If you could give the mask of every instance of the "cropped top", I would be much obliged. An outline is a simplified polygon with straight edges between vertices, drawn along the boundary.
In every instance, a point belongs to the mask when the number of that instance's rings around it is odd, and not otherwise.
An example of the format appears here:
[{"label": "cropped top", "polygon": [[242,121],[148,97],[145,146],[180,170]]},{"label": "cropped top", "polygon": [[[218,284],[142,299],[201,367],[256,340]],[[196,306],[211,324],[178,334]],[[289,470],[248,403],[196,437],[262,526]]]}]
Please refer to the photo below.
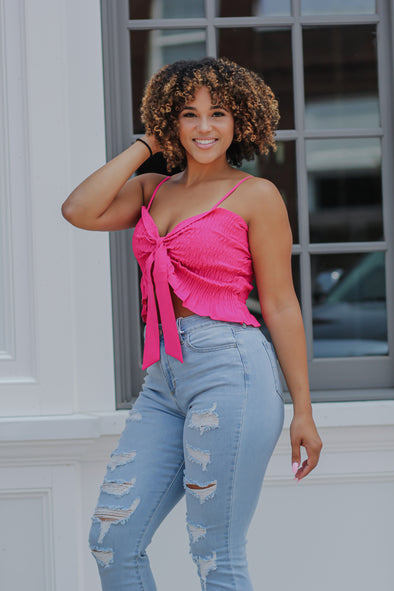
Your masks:
[{"label": "cropped top", "polygon": [[142,206],[141,216],[135,227],[132,241],[133,251],[141,269],[142,317],[146,325],[145,342],[142,368],[145,369],[160,359],[160,341],[156,300],[159,309],[166,353],[183,362],[182,353],[170,291],[170,286],[186,308],[199,315],[218,320],[237,322],[258,327],[259,323],[246,307],[246,300],[252,288],[253,273],[252,260],[248,242],[248,225],[242,217],[235,213],[219,206],[242,182],[253,177],[247,176],[240,181],[209,210],[190,217],[179,223],[162,238],[149,212],[150,207],[159,187],[171,177],[166,177],[157,186],[147,207]]}]

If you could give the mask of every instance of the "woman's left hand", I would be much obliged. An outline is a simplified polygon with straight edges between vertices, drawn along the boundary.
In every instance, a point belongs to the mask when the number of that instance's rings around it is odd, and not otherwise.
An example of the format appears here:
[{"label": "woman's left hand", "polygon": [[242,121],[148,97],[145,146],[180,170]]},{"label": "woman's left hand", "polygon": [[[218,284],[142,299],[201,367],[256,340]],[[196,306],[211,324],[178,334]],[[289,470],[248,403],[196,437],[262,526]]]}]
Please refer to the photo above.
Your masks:
[{"label": "woman's left hand", "polygon": [[[312,471],[317,465],[322,447],[322,443],[312,416],[313,415],[295,415],[290,426],[290,435],[292,450],[292,461],[293,471],[295,474],[295,478],[299,481]],[[301,446],[306,449],[307,458],[300,466],[301,456]]]}]

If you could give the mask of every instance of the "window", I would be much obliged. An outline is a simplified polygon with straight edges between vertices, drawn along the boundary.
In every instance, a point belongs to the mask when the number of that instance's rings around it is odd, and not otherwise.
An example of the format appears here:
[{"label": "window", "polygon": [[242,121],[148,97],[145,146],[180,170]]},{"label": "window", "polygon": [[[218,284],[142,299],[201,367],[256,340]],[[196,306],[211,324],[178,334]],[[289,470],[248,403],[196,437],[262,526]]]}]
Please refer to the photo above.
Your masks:
[{"label": "window", "polygon": [[[279,100],[281,119],[277,134],[278,148],[276,153],[244,163],[244,170],[270,179],[277,185],[287,205],[294,239],[293,268],[295,286],[302,308],[307,337],[312,393],[315,400],[392,397],[393,381],[393,230],[392,198],[393,182],[393,132],[391,116],[390,59],[390,17],[388,0],[336,0],[328,3],[323,0],[194,0],[186,3],[179,0],[123,0],[118,3],[103,0],[104,69],[107,112],[108,158],[112,157],[143,132],[139,116],[139,106],[145,82],[159,66],[181,58],[198,58],[206,55],[225,56],[260,73],[273,89]],[[131,255],[131,231],[111,235],[117,387],[120,408],[137,394],[142,375],[138,361],[141,357],[138,281],[138,273]],[[253,291],[248,303],[253,313],[260,314],[256,295]]]}]

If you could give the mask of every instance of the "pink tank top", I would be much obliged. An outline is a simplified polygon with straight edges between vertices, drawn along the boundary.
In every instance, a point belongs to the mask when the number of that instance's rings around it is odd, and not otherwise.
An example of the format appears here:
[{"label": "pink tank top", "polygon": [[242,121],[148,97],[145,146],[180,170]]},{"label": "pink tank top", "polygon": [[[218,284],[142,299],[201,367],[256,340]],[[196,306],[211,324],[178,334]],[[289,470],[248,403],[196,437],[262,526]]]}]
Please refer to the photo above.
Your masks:
[{"label": "pink tank top", "polygon": [[237,322],[258,327],[259,323],[246,307],[246,300],[252,288],[253,272],[251,255],[248,240],[248,226],[242,217],[232,211],[218,207],[242,182],[251,177],[247,176],[235,185],[212,209],[186,219],[177,224],[166,236],[160,237],[158,229],[149,212],[150,207],[159,187],[170,177],[163,179],[156,188],[147,207],[142,206],[141,216],[135,228],[132,241],[134,253],[141,269],[142,317],[146,325],[145,342],[142,369],[146,368],[160,359],[160,342],[156,299],[159,308],[166,353],[183,362],[181,347],[171,297],[169,285],[187,308],[196,314],[218,320]]}]

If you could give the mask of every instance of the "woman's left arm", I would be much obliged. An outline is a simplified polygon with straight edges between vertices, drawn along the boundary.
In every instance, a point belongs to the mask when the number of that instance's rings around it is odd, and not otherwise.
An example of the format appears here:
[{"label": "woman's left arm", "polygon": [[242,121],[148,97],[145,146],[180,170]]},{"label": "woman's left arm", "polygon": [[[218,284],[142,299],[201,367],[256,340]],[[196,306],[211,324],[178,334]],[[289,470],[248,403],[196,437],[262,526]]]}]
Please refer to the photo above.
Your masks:
[{"label": "woman's left arm", "polygon": [[[305,333],[300,308],[294,289],[291,266],[292,236],[286,208],[280,193],[272,183],[263,179],[254,182],[249,229],[249,241],[262,313],[273,342],[294,406],[294,414],[290,429],[293,471],[296,471],[295,477],[299,480],[305,477],[318,463],[322,444],[313,419],[309,387]],[[306,447],[307,459],[300,466],[301,454],[301,446]]]}]

